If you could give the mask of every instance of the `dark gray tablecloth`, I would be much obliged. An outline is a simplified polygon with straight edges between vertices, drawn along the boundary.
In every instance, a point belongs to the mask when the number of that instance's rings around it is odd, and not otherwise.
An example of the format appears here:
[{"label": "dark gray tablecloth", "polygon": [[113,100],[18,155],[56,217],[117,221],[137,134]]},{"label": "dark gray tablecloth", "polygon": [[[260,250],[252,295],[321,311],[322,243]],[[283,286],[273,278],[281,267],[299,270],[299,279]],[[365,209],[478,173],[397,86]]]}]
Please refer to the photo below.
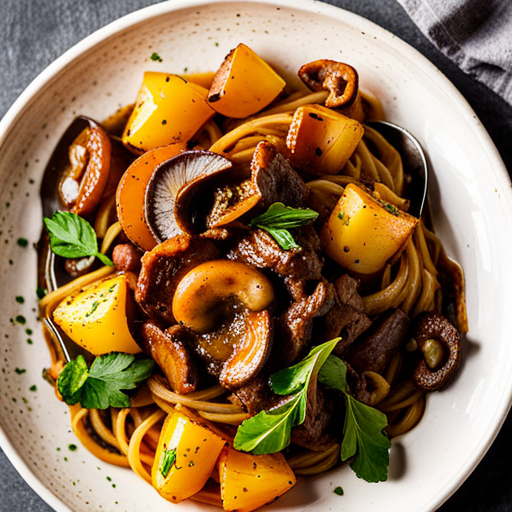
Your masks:
[{"label": "dark gray tablecloth", "polygon": [[[2,117],[17,97],[38,73],[70,47],[95,30],[125,14],[137,9],[157,2],[153,0],[0,0],[0,117]],[[396,0],[329,0],[329,2],[359,14],[381,25],[412,45],[429,58],[455,85],[467,99],[492,137],[508,169],[512,173],[512,107],[480,83],[468,76],[436,49],[420,32]],[[504,427],[487,455],[466,482],[446,504],[441,507],[440,512],[512,512],[512,415],[509,415]],[[24,483],[0,449],[0,512],[47,512],[52,510]]]}]

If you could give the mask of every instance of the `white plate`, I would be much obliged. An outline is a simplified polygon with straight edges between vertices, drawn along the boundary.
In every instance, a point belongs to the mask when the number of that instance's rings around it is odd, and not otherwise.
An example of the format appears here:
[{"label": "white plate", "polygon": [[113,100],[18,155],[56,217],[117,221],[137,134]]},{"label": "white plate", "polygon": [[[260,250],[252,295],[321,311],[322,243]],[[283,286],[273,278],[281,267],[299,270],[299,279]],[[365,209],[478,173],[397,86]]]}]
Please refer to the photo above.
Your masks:
[{"label": "white plate", "polygon": [[[510,316],[512,309],[512,267],[508,261],[512,252],[512,200],[508,175],[488,135],[464,99],[440,72],[416,51],[387,32],[364,19],[334,7],[310,1],[244,2],[173,1],[136,12],[102,29],[66,53],[36,79],[13,106],[0,125],[1,224],[0,265],[2,280],[2,369],[0,373],[0,439],[2,447],[29,484],[55,509],[80,511],[115,510],[149,511],[171,507],[131,471],[102,464],[81,447],[75,452],[68,451],[68,444],[77,442],[70,430],[68,408],[56,400],[52,389],[41,379],[41,370],[51,362],[36,317],[36,255],[31,245],[38,240],[42,225],[38,191],[42,173],[57,140],[74,117],[80,113],[102,120],[120,106],[133,102],[144,70],[163,70],[176,73],[215,70],[226,53],[242,41],[291,78],[301,64],[323,57],[352,63],[358,70],[362,87],[380,96],[389,119],[408,128],[419,138],[428,153],[434,169],[431,192],[436,228],[450,254],[462,264],[466,273],[470,327],[463,369],[449,390],[431,396],[424,419],[414,432],[393,441],[389,482],[371,485],[357,479],[347,467],[304,481],[272,507],[282,509],[410,511],[434,510],[459,486],[477,464],[493,440],[509,409],[512,393],[512,338]],[[8,321],[20,313],[28,319],[25,326]],[[30,240],[27,249],[16,244],[19,236]],[[151,62],[150,57],[155,50],[163,59],[162,63]],[[340,484],[346,492],[341,498],[331,491]],[[195,503],[184,503],[180,508],[198,509]],[[26,297],[22,306],[15,301],[15,296]],[[29,389],[34,383],[39,387],[35,393]],[[22,374],[15,373],[16,368],[27,370]],[[35,331],[28,337],[25,328]]]}]

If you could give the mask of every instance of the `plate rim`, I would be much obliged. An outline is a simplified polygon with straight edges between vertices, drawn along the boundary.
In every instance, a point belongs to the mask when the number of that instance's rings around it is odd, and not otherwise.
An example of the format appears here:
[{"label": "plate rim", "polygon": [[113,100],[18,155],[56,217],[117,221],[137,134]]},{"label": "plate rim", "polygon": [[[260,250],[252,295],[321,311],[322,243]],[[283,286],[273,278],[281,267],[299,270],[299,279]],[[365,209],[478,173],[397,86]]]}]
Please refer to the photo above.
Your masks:
[{"label": "plate rim", "polygon": [[[480,142],[493,163],[497,178],[506,194],[506,203],[512,218],[512,193],[510,177],[498,151],[486,129],[466,99],[450,80],[423,54],[401,38],[367,18],[338,6],[314,0],[168,0],[163,2],[147,6],[122,16],[93,32],[64,52],[35,77],[14,102],[0,121],[0,151],[16,122],[43,88],[48,85],[76,58],[92,49],[117,33],[157,17],[176,11],[215,4],[248,3],[287,8],[326,16],[358,29],[365,29],[377,36],[381,36],[390,46],[411,58],[422,72],[435,79],[466,120],[473,131],[477,131]],[[444,495],[431,501],[437,508],[450,498],[476,468],[496,438],[512,407],[512,385],[505,397],[495,410],[495,416],[498,420],[481,441],[478,452],[472,459],[471,463],[463,474],[447,483]],[[6,431],[0,426],[0,447],[23,479],[46,503],[58,512],[71,512],[70,508],[48,488],[42,482],[15,449]]]}]

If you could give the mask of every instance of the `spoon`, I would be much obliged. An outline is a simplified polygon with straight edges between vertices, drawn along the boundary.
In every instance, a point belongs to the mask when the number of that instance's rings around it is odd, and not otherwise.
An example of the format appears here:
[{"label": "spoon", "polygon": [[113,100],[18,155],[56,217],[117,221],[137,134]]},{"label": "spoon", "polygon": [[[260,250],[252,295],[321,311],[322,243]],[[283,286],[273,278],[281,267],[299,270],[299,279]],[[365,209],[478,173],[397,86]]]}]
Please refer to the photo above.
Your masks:
[{"label": "spoon", "polygon": [[[43,217],[51,217],[56,211],[66,209],[59,192],[59,185],[69,163],[69,147],[76,138],[89,125],[89,119],[82,116],[75,119],[67,129],[57,145],[47,165],[44,173],[40,191]],[[73,280],[64,269],[65,259],[52,253],[49,249],[48,237],[43,229],[38,245],[38,287],[47,289],[49,293]],[[67,362],[82,354],[89,361],[90,355],[84,349],[70,339],[55,323],[49,316],[42,319],[48,330],[48,335],[45,337],[57,359]]]},{"label": "spoon", "polygon": [[428,163],[424,152],[418,140],[408,131],[404,128],[393,123],[382,121],[369,121],[366,124],[378,132],[398,151],[402,158],[403,167],[406,174],[405,187],[404,195],[410,200],[410,206],[408,212],[412,215],[419,218],[423,210],[427,196],[428,180]]}]

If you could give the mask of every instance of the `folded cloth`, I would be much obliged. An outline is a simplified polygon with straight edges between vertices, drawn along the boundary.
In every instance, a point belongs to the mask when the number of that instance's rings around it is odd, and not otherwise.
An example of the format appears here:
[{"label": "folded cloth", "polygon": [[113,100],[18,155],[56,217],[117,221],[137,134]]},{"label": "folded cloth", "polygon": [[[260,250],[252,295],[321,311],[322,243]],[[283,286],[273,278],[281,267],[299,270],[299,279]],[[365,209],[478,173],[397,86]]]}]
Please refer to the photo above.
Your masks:
[{"label": "folded cloth", "polygon": [[399,2],[426,37],[431,41],[448,57],[458,64],[461,69],[484,83],[512,106],[512,0],[397,0]]}]

